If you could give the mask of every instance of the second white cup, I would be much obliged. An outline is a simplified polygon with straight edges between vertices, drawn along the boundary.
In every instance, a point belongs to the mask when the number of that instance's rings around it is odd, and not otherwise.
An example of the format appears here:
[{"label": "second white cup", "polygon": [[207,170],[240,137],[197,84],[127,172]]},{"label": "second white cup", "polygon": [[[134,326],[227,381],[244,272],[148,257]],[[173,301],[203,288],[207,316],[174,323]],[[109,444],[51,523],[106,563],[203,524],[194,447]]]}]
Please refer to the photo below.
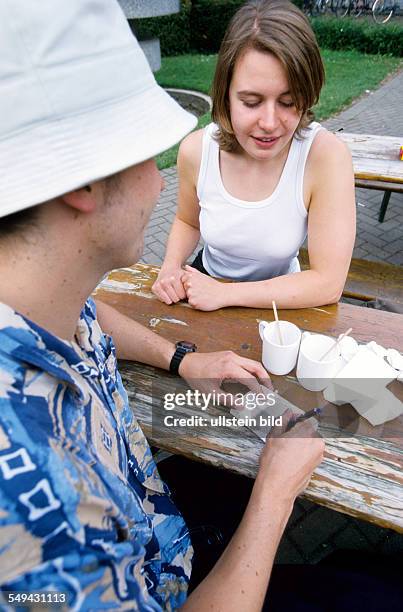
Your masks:
[{"label": "second white cup", "polygon": [[[262,361],[264,366],[270,373],[278,375],[283,375],[287,374],[295,367],[297,360],[301,337],[301,330],[294,324],[287,321],[271,322],[261,321],[259,324],[259,333],[263,343],[262,352]],[[281,336],[283,344],[281,343],[278,331],[278,325],[280,326]]]},{"label": "second white cup", "polygon": [[[339,347],[335,344],[335,339],[321,334],[304,335],[301,344],[298,361],[297,370],[297,377],[300,384],[305,388],[311,391],[321,391],[327,387],[330,381],[337,373],[340,367],[341,360]],[[326,355],[325,359],[322,358]]]}]

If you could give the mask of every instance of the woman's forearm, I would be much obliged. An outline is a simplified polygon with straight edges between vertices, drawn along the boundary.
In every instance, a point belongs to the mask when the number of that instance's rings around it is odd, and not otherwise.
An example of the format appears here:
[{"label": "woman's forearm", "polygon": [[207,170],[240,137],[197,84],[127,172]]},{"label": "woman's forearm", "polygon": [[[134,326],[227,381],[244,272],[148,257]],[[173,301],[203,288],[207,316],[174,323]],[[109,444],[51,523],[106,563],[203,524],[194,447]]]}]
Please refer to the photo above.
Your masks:
[{"label": "woman's forearm", "polygon": [[307,270],[302,272],[281,276],[268,280],[227,284],[225,290],[226,306],[239,306],[261,308],[271,308],[273,299],[279,308],[290,309],[297,308],[316,307],[337,302],[340,298],[343,290],[344,282],[332,279],[314,270]]},{"label": "woman's forearm", "polygon": [[181,267],[185,262],[189,256],[194,250],[200,238],[200,233],[199,229],[192,226],[176,217],[175,217],[168,240],[166,252],[162,268],[163,267]]}]

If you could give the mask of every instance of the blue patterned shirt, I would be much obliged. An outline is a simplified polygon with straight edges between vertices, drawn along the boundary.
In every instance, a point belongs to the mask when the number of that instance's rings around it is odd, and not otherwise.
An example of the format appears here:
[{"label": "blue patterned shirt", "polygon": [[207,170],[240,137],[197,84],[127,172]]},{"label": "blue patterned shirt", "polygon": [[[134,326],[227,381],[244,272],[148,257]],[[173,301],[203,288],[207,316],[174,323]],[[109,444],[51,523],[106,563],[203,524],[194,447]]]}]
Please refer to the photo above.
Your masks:
[{"label": "blue patterned shirt", "polygon": [[171,500],[167,486],[161,481],[148,444],[130,408],[117,367],[114,345],[110,337],[103,334],[97,322],[94,301],[88,300],[81,314],[74,341],[68,342],[54,336],[0,302],[0,584],[2,589],[20,591],[53,590],[69,594],[69,609],[86,610],[174,610],[185,602],[193,552],[185,523]]}]

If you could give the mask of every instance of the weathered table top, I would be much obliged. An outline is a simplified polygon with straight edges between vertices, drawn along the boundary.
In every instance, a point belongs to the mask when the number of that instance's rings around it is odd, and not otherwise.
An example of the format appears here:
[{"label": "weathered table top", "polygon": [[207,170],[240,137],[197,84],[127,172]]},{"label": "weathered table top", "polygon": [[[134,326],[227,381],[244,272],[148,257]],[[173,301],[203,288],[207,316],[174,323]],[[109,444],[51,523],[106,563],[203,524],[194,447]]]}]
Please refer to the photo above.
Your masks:
[{"label": "weathered table top", "polygon": [[[345,513],[403,532],[403,417],[398,418],[382,427],[372,427],[349,406],[344,406],[342,412],[329,404],[335,418],[328,421],[320,429],[326,440],[325,460],[316,471],[304,495],[313,501]],[[272,310],[237,308],[230,308],[208,313],[194,310],[184,303],[173,306],[162,304],[151,293],[150,288],[159,268],[137,264],[136,266],[111,273],[96,292],[96,296],[142,324],[172,341],[187,340],[195,342],[201,351],[209,351],[231,349],[246,357],[260,360],[261,346],[257,328],[259,320],[273,320]],[[158,369],[131,362],[121,362],[121,371],[133,409],[150,443],[170,451],[253,477],[256,473],[262,443],[246,428],[201,428],[196,435],[164,436],[158,423],[152,416],[153,389],[156,383],[167,391],[174,389],[178,379]],[[283,311],[279,316],[295,323],[301,328],[336,336],[352,326],[355,339],[364,342],[374,340],[388,347],[403,350],[403,316],[344,304],[325,307]],[[291,402],[306,410],[322,402],[321,395],[305,391],[289,377],[272,377],[275,387]],[[402,399],[403,384],[396,382],[391,390]],[[188,406],[181,410],[181,416],[195,414]]]},{"label": "weathered table top", "polygon": [[[372,135],[337,132],[336,135],[349,146],[353,160],[354,172],[356,181],[360,179],[375,182],[398,183],[403,183],[403,162],[399,158],[400,147],[403,145],[403,137],[391,137]],[[380,186],[382,190],[386,186]]]}]

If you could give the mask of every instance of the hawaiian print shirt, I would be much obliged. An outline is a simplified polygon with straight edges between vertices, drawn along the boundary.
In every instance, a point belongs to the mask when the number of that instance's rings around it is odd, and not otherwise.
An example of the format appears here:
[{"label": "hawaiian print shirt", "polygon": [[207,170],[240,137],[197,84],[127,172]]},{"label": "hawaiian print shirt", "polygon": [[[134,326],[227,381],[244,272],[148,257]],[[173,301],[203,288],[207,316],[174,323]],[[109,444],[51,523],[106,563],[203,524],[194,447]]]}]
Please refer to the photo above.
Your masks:
[{"label": "hawaiian print shirt", "polygon": [[130,408],[117,367],[114,345],[110,337],[103,334],[97,322],[94,301],[88,300],[80,317],[74,342],[60,340],[0,302],[0,586],[5,591],[55,591],[67,593],[70,610],[173,610],[184,604],[191,568],[192,550],[188,531],[181,516],[171,500],[167,486],[161,481],[148,444]]}]

